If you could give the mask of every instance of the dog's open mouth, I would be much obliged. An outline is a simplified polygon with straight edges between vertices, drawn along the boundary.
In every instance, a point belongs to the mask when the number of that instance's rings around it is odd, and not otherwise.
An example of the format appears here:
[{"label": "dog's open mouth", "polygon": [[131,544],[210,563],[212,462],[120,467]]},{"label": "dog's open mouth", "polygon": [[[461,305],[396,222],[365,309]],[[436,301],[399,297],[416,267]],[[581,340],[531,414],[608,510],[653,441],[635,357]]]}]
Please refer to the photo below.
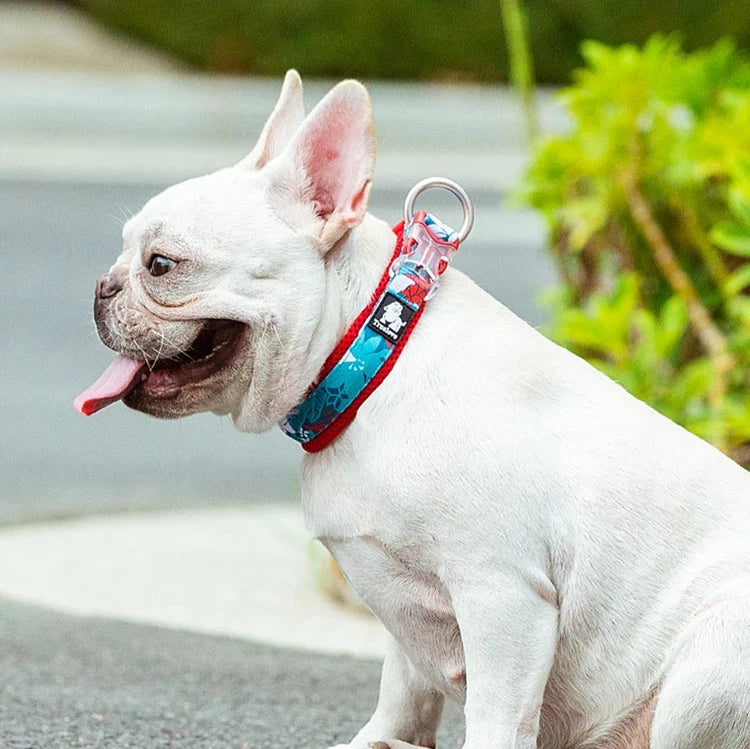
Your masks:
[{"label": "dog's open mouth", "polygon": [[74,400],[74,407],[84,415],[90,415],[112,403],[125,398],[131,394],[155,399],[171,397],[179,393],[183,387],[204,381],[225,367],[234,356],[246,326],[242,323],[226,320],[209,320],[204,323],[199,333],[189,348],[175,357],[158,359],[152,363],[119,355],[96,382]]}]

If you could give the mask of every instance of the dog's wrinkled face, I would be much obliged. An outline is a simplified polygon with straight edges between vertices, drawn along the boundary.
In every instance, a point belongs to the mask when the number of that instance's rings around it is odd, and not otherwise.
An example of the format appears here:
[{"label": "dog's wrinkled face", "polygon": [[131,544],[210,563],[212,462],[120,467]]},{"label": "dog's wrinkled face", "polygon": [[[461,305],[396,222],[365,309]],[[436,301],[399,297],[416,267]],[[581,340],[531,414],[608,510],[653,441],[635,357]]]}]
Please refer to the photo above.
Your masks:
[{"label": "dog's wrinkled face", "polygon": [[78,409],[88,414],[120,398],[130,407],[169,419],[201,411],[232,414],[238,428],[260,432],[278,421],[302,396],[312,377],[303,361],[327,308],[326,255],[365,215],[374,158],[369,100],[363,86],[351,81],[339,85],[304,119],[300,77],[290,70],[277,105],[251,154],[236,166],[173,186],[151,200],[123,229],[123,253],[97,286],[94,317],[102,341],[120,354],[100,380],[77,400]]},{"label": "dog's wrinkled face", "polygon": [[[293,267],[307,275],[314,289],[320,266],[319,258],[286,227],[270,220],[268,207],[259,203],[259,172],[231,169],[175,186],[153,199],[123,230],[124,251],[108,274],[113,288],[97,295],[94,314],[101,339],[110,347],[132,359],[146,361],[145,378],[123,397],[127,405],[157,416],[176,417],[199,411],[232,412],[251,384],[255,349],[268,335],[275,336],[283,322],[285,281]],[[239,196],[255,196],[245,207]],[[282,243],[286,252],[268,252]]]}]

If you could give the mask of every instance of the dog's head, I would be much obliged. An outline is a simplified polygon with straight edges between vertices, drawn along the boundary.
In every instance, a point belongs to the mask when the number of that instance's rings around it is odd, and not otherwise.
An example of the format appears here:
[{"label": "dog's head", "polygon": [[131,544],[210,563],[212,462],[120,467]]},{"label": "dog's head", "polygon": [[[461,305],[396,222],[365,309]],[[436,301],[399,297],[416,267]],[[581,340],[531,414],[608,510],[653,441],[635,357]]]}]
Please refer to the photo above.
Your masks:
[{"label": "dog's head", "polygon": [[353,80],[340,83],[305,118],[300,77],[292,70],[286,76],[280,97],[252,152],[238,165],[170,187],[147,203],[123,228],[123,252],[97,285],[94,316],[101,340],[121,355],[100,380],[75,402],[87,414],[121,397],[132,408],[160,417],[178,417],[201,411],[232,414],[240,429],[259,431],[270,427],[304,396],[304,388],[318,372],[309,370],[308,358],[327,308],[327,255],[365,217],[375,153],[370,104],[365,88]]}]

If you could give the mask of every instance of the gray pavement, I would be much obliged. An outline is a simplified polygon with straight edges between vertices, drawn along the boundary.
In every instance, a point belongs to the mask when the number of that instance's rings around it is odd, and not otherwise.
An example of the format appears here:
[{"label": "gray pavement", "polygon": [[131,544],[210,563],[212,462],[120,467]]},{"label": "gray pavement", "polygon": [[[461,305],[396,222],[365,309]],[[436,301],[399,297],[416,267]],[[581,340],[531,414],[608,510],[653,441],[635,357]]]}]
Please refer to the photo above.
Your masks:
[{"label": "gray pavement", "polygon": [[[61,749],[71,747],[95,749],[322,749],[350,738],[370,715],[377,698],[379,667],[374,661],[317,655],[293,650],[281,650],[240,640],[205,636],[105,620],[67,616],[8,600],[0,600],[0,749]],[[440,749],[460,747],[461,724],[455,707],[450,705],[440,739]]]}]

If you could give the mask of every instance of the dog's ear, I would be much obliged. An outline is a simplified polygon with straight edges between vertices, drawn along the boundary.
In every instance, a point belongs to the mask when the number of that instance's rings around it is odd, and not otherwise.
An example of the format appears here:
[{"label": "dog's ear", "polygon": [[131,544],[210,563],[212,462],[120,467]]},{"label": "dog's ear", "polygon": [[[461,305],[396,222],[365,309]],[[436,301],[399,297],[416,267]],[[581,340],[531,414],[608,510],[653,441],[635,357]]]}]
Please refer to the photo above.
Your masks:
[{"label": "dog's ear", "polygon": [[252,151],[237,165],[241,168],[259,169],[282,152],[304,119],[304,109],[301,78],[295,69],[290,69],[286,74],[278,101],[267,121]]},{"label": "dog's ear", "polygon": [[339,84],[311,111],[288,145],[283,155],[279,157],[279,171],[277,183],[283,189],[293,188],[295,202],[304,204],[303,215],[314,214],[314,227],[298,227],[312,230],[319,238],[321,251],[326,253],[353,227],[359,224],[366,213],[375,158],[376,148],[369,95],[362,84],[350,79]]}]

